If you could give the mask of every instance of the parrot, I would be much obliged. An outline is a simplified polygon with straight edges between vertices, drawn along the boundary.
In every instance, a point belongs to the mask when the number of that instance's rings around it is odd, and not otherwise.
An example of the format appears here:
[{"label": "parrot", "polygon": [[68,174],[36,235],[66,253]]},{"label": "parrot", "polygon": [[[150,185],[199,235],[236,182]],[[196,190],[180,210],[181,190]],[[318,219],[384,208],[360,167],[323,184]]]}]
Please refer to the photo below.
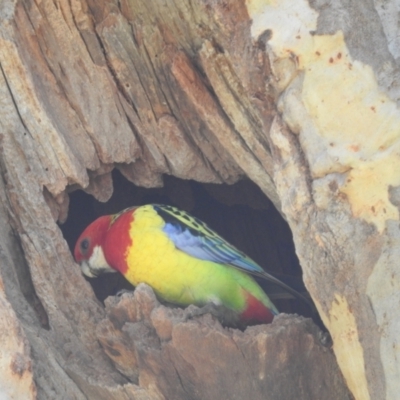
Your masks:
[{"label": "parrot", "polygon": [[186,212],[170,205],[148,204],[128,208],[116,214],[101,216],[89,225],[78,238],[74,250],[74,257],[84,275],[93,279],[103,273],[120,272],[134,287],[143,282],[151,287],[159,299],[183,307],[193,304],[210,312],[219,310],[230,315],[226,319],[228,325],[245,326],[272,322],[273,318],[278,314],[278,310],[253,276],[261,277],[281,286],[290,293],[304,299],[304,296],[266,272],[248,256],[226,241],[202,221]]}]

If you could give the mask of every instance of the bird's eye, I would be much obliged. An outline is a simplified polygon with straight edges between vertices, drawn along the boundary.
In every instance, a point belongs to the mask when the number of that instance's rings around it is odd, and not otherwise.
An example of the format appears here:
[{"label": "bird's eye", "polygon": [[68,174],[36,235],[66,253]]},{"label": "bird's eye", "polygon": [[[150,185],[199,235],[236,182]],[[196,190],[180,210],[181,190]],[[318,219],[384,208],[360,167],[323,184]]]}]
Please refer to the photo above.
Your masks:
[{"label": "bird's eye", "polygon": [[88,250],[90,243],[88,238],[86,238],[82,240],[80,246],[82,253],[86,253],[87,249]]}]

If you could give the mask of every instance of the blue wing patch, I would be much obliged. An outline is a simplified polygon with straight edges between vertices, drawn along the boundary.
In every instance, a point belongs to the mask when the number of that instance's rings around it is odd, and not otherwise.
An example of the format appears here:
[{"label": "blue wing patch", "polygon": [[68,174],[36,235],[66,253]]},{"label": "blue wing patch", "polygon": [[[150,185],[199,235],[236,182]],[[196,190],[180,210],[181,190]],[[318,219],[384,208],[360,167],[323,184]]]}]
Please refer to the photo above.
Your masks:
[{"label": "blue wing patch", "polygon": [[260,266],[245,254],[229,243],[210,228],[205,223],[183,211],[171,206],[153,204],[154,210],[162,217],[165,222],[164,231],[178,249],[192,256],[200,259],[233,266],[244,271],[267,280],[281,287],[293,295],[301,299],[313,308],[314,306],[310,300],[277,278],[263,270]]},{"label": "blue wing patch", "polygon": [[153,205],[156,211],[163,217],[166,222],[163,230],[173,242],[178,249],[194,257],[204,260],[231,265],[251,273],[264,273],[263,269],[246,255],[235,247],[227,242],[204,223],[196,218],[191,216],[185,212],[170,206]]}]

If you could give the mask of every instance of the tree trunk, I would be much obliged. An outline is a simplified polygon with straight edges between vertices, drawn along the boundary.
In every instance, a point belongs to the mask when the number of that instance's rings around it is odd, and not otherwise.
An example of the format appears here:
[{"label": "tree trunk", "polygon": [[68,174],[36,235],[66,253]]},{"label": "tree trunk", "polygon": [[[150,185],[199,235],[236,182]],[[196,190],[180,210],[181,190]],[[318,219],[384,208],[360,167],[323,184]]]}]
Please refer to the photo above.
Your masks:
[{"label": "tree trunk", "polygon": [[[349,396],[329,349],[325,346],[317,328],[301,318],[280,316],[270,326],[254,327],[243,332],[226,330],[206,317],[184,323],[183,310],[169,310],[158,304],[147,287],[134,294],[109,301],[104,309],[82,276],[56,222],[66,221],[70,192],[80,188],[104,203],[113,192],[111,172],[115,167],[131,182],[144,187],[162,186],[163,174],[210,183],[234,183],[245,176],[254,181],[286,219],[292,230],[307,287],[330,334],[336,359],[350,391],[356,399],[396,399],[400,390],[399,323],[400,277],[398,272],[400,181],[398,90],[400,48],[395,1],[334,2],[314,0],[263,2],[236,0],[123,1],[67,0],[20,1],[4,0],[0,5],[0,149],[1,153],[0,208],[0,295],[1,331],[0,390],[6,398],[79,399],[245,398],[343,399]],[[201,349],[205,355],[201,362],[194,355]]]}]

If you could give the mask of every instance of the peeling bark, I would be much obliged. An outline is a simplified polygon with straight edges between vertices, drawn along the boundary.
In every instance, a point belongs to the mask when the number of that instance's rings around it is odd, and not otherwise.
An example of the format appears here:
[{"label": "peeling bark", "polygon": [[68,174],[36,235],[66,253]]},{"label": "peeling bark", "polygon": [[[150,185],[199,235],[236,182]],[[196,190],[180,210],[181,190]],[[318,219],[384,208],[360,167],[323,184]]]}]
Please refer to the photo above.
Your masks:
[{"label": "peeling bark", "polygon": [[[325,367],[315,371],[323,381],[345,394],[329,351],[317,344],[315,328],[301,319],[281,317],[270,327],[252,328],[243,333],[225,330],[206,319],[183,323],[164,315],[164,328],[157,329],[152,318],[120,320],[122,326],[137,326],[138,331],[125,331],[110,320],[110,309],[104,310],[75,264],[57,223],[67,219],[70,192],[81,188],[104,203],[113,194],[112,170],[117,167],[129,181],[144,187],[162,187],[164,174],[206,183],[233,183],[246,176],[254,181],[290,223],[307,286],[330,333],[339,366],[352,393],[358,399],[394,399],[399,392],[398,361],[398,285],[399,201],[398,100],[399,84],[397,23],[394,19],[395,1],[332,2],[280,0],[273,8],[268,2],[191,0],[168,1],[20,0],[3,0],[0,5],[0,236],[1,266],[0,313],[13,335],[1,335],[6,351],[1,368],[8,380],[0,388],[27,398],[41,398],[145,399],[192,396],[196,398],[221,397],[232,390],[254,399],[268,393],[278,398],[250,363],[240,372],[243,386],[235,386],[227,376],[213,375],[190,358],[191,336],[212,352],[216,343],[205,343],[204,333],[228,343],[223,362],[242,363],[247,356],[260,360],[253,347],[276,340],[291,359],[308,344]],[[275,375],[274,386],[290,397],[297,390],[305,398],[326,398],[333,393],[316,392],[302,369],[308,360],[295,371],[289,363],[282,368],[298,386],[286,387],[288,380]],[[142,350],[135,334],[147,329],[149,343]],[[209,385],[195,376],[196,367],[203,380],[218,378],[227,385]],[[154,373],[167,363],[175,365],[158,379]],[[180,335],[186,347],[184,351],[174,341],[174,335]],[[279,357],[269,344],[264,357]],[[157,305],[152,308],[153,316],[166,310]],[[109,335],[120,340],[107,347]],[[117,350],[124,362],[116,362]]]},{"label": "peeling bark", "polygon": [[350,399],[350,395],[344,385],[330,350],[322,344],[325,337],[311,321],[297,316],[281,315],[274,320],[272,324],[248,328],[243,332],[233,329],[225,329],[209,315],[188,321],[192,306],[185,310],[173,309],[160,305],[151,289],[145,285],[139,285],[133,294],[125,294],[120,298],[108,298],[106,305],[107,317],[98,325],[97,336],[105,351],[123,374],[155,394],[158,398],[189,399],[244,398],[251,392],[251,399]]}]

